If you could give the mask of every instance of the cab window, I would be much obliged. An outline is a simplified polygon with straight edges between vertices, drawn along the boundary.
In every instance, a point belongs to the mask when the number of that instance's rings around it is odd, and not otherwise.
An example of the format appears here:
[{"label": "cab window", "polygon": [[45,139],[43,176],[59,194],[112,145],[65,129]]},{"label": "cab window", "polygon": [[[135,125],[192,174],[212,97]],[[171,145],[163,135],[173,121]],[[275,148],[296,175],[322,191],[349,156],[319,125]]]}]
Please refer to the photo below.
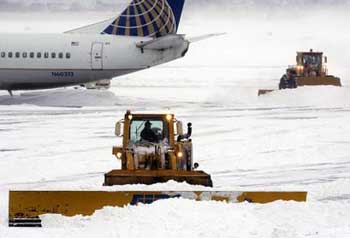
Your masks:
[{"label": "cab window", "polygon": [[320,62],[320,57],[319,57],[316,55],[305,55],[303,61],[304,65],[318,65],[322,62]]},{"label": "cab window", "polygon": [[[162,120],[148,119],[135,119],[131,121],[130,130],[130,143],[133,144],[139,142],[146,141],[154,143],[167,142],[168,142],[168,132],[166,126]],[[149,126],[145,125],[147,124],[151,124]]]}]

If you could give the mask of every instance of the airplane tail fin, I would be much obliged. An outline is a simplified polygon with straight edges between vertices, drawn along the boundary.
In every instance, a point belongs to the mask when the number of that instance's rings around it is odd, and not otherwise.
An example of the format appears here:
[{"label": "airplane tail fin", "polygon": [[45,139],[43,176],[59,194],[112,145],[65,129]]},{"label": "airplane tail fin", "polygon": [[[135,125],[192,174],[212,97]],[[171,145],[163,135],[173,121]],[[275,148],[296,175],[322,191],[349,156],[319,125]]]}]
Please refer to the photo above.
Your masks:
[{"label": "airplane tail fin", "polygon": [[161,37],[170,34],[174,34],[177,32],[181,17],[185,0],[132,0],[129,6],[124,10],[120,16],[116,19],[107,27],[103,30],[102,34],[126,36],[155,37]]}]

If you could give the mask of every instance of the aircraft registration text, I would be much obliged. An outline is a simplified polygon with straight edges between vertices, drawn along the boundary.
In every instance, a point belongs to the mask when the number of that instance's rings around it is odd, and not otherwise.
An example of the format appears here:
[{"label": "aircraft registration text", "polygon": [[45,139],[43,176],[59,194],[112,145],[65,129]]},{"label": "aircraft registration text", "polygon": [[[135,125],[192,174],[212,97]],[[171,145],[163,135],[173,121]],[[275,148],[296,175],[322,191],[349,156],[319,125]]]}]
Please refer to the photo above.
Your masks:
[{"label": "aircraft registration text", "polygon": [[74,72],[52,72],[52,76],[55,77],[74,77]]}]

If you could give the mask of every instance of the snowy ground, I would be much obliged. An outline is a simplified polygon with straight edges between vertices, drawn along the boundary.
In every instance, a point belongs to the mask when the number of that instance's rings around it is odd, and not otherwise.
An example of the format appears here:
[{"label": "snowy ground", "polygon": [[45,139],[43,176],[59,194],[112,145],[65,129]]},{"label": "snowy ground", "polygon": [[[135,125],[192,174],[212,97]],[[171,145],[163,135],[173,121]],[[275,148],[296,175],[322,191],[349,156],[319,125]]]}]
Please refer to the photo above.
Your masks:
[{"label": "snowy ground", "polygon": [[[65,89],[18,93],[12,99],[4,92],[0,92],[0,237],[127,237],[149,236],[160,237],[267,237],[271,238],[328,237],[350,237],[350,100],[349,75],[350,50],[346,48],[349,32],[343,22],[342,12],[331,17],[344,34],[336,45],[322,32],[308,34],[306,27],[298,28],[298,22],[287,20],[276,23],[274,19],[260,22],[254,18],[233,20],[228,26],[210,24],[209,29],[196,27],[201,21],[191,19],[186,15],[182,32],[205,33],[226,30],[227,36],[194,45],[186,58],[177,62],[113,80],[113,87],[108,92]],[[309,192],[308,203],[278,202],[266,205],[246,204],[227,204],[215,202],[197,202],[175,199],[137,207],[107,208],[90,217],[65,218],[58,216],[46,216],[43,221],[44,229],[8,229],[7,224],[8,189],[67,189],[100,190],[104,173],[119,166],[118,162],[111,154],[111,147],[121,142],[113,134],[115,122],[120,119],[127,109],[134,111],[172,111],[184,122],[191,121],[194,125],[195,158],[201,169],[211,173],[216,190],[300,190]],[[308,87],[277,92],[257,98],[257,89],[277,87],[278,79],[287,65],[293,63],[295,50],[312,48],[311,44],[327,51],[331,63],[331,72],[341,77],[346,87]],[[151,186],[146,189],[190,189],[190,185],[170,183]],[[298,32],[291,38],[286,37],[283,27],[286,23]],[[307,17],[310,26],[319,25],[317,14]],[[112,189],[143,189],[145,186],[125,186]],[[332,25],[324,20],[323,27]]]}]

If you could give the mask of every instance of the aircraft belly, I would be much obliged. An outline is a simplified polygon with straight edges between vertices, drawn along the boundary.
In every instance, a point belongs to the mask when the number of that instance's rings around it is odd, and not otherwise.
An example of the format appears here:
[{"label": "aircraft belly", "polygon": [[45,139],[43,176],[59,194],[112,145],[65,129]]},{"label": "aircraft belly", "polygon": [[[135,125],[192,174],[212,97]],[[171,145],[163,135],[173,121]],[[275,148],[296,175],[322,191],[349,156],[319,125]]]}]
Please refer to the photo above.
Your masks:
[{"label": "aircraft belly", "polygon": [[80,69],[76,70],[66,69],[68,70],[57,70],[53,69],[47,70],[23,70],[11,69],[1,70],[0,68],[0,89],[11,90],[24,90],[41,89],[62,87],[82,84],[95,81],[104,79],[108,79],[135,71],[135,69],[109,70],[92,70],[88,69],[84,70]]}]

